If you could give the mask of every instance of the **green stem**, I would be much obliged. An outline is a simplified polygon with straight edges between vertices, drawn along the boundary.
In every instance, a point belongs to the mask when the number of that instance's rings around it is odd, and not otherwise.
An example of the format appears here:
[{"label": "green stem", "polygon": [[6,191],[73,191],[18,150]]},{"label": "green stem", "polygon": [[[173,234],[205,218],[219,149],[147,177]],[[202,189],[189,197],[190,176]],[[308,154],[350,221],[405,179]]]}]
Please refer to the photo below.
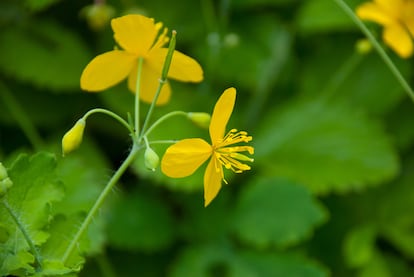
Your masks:
[{"label": "green stem", "polygon": [[116,277],[117,275],[107,256],[106,253],[102,253],[104,254],[101,254],[96,257],[96,261],[99,267],[103,277]]},{"label": "green stem", "polygon": [[414,94],[413,90],[389,57],[384,50],[377,41],[373,35],[365,25],[356,15],[350,7],[342,0],[334,0],[342,9],[354,22],[361,30],[367,37],[380,56],[404,89],[413,102],[414,100]]},{"label": "green stem", "polygon": [[44,144],[42,139],[28,116],[13,95],[8,89],[4,83],[0,81],[0,96],[2,100],[5,104],[20,127],[30,142],[35,149],[38,150],[42,149]]},{"label": "green stem", "polygon": [[146,129],[155,106],[161,91],[163,87],[167,80],[168,72],[172,61],[172,57],[175,49],[176,41],[176,31],[172,30],[172,36],[170,41],[168,51],[164,63],[162,71],[161,78],[159,79],[159,83],[152,102],[149,109],[147,114],[142,128],[141,137],[138,137],[138,141],[140,141],[144,135],[144,133]]},{"label": "green stem", "polygon": [[96,109],[89,110],[83,117],[85,120],[91,115],[95,113],[102,113],[110,116],[119,122],[125,127],[126,127],[131,134],[134,134],[134,131],[130,124],[121,117],[113,112],[105,109],[99,108],[94,108]]},{"label": "green stem", "polygon": [[364,55],[361,54],[354,51],[352,56],[348,59],[346,59],[342,66],[338,69],[333,78],[331,78],[325,86],[321,93],[321,97],[328,98],[334,94],[337,90],[343,83],[345,80],[361,62],[364,56]]},{"label": "green stem", "polygon": [[87,229],[93,218],[104,202],[106,198],[109,194],[122,175],[133,161],[136,155],[139,150],[135,143],[132,149],[128,156],[115,173],[109,181],[105,187],[82,223],[79,229],[71,241],[62,258],[62,262],[66,263],[75,248],[78,244],[80,239]]},{"label": "green stem", "polygon": [[174,144],[178,142],[178,140],[153,140],[155,141],[150,141],[149,143],[150,145],[155,144]]},{"label": "green stem", "polygon": [[175,111],[168,113],[161,117],[149,127],[147,131],[146,130],[144,134],[144,132],[140,135],[147,137],[159,124],[168,119],[174,116],[180,115],[187,116],[187,113],[182,111]]},{"label": "green stem", "polygon": [[24,227],[24,224],[20,221],[18,216],[10,206],[5,198],[4,198],[2,202],[8,212],[12,218],[23,235],[31,250],[33,255],[34,255],[35,263],[37,264],[38,270],[36,271],[40,271],[42,266],[41,261],[41,256],[34,244],[28,233]]},{"label": "green stem", "polygon": [[135,135],[138,139],[139,136],[140,124],[140,95],[141,81],[142,69],[144,61],[144,60],[141,56],[138,60],[137,75],[136,79],[135,94]]}]

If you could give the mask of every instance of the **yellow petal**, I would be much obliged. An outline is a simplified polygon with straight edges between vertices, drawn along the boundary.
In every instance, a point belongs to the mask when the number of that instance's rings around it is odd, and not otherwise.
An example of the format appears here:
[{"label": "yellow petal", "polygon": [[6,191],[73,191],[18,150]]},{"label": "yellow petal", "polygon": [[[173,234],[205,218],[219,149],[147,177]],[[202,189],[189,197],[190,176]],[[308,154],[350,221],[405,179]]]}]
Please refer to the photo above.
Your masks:
[{"label": "yellow petal", "polygon": [[[203,79],[203,71],[200,65],[197,61],[190,57],[178,51],[174,51],[171,63],[168,74],[168,77],[184,82],[201,82]],[[150,52],[147,58],[149,65],[161,73],[163,66],[168,50],[167,48],[153,48]]]},{"label": "yellow petal", "polygon": [[227,88],[223,93],[217,101],[212,114],[209,130],[212,143],[214,145],[218,143],[223,139],[227,123],[232,113],[235,102],[236,94],[236,88]]},{"label": "yellow petal", "polygon": [[135,56],[123,51],[115,50],[96,56],[85,68],[82,73],[80,81],[81,88],[88,91],[95,92],[104,90],[120,82],[128,76],[137,60]]},{"label": "yellow petal", "polygon": [[386,25],[394,23],[396,20],[392,15],[392,14],[379,5],[375,3],[369,2],[361,5],[356,9],[356,13],[358,17],[362,19],[367,20],[373,21],[382,25]]},{"label": "yellow petal", "polygon": [[414,38],[414,1],[413,1],[406,3],[406,8],[405,8],[403,20],[407,29],[408,29],[412,37]]},{"label": "yellow petal", "polygon": [[140,15],[132,14],[134,15],[128,15],[116,18],[111,21],[111,25],[114,32],[114,37],[120,46],[127,51],[138,55],[144,57],[147,53],[153,44],[158,33],[158,28],[156,28],[155,24],[153,19]]},{"label": "yellow petal", "polygon": [[213,157],[210,161],[205,172],[204,179],[204,191],[205,207],[209,205],[211,202],[217,195],[221,188],[222,177],[223,175],[222,171],[223,171],[221,164],[217,164],[217,160]]},{"label": "yellow petal", "polygon": [[[375,3],[384,11],[395,18],[398,18],[403,10],[405,5],[406,0],[374,0]],[[408,0],[410,1],[412,0]]]},{"label": "yellow petal", "polygon": [[409,34],[407,30],[405,30],[402,26],[397,24],[387,26],[384,30],[383,37],[386,44],[390,46],[397,54],[403,58],[407,58],[412,55],[413,51],[413,44],[412,39]]},{"label": "yellow petal", "polygon": [[208,159],[211,155],[212,151],[212,147],[208,143],[201,139],[197,138],[187,139],[182,140],[171,146],[167,149],[162,159],[161,164],[161,168],[163,173],[168,176],[174,178],[179,178],[188,176],[194,173],[196,169]]},{"label": "yellow petal", "polygon": [[[159,84],[159,80],[161,73],[155,71],[144,63],[142,68],[141,79],[141,84],[140,99],[144,102],[148,103],[152,103],[155,94]],[[168,103],[171,93],[171,89],[168,82],[164,84],[156,104],[161,105]],[[137,72],[137,65],[135,65],[130,74],[128,81],[128,87],[131,92],[135,93],[136,88]]]}]

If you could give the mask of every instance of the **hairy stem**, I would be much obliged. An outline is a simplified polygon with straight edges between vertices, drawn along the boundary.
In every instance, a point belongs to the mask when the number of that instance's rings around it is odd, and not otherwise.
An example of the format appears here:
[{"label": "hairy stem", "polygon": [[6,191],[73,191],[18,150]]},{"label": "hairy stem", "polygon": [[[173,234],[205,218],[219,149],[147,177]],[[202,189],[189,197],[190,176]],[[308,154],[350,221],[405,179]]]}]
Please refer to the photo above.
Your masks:
[{"label": "hairy stem", "polygon": [[79,242],[83,234],[85,233],[93,218],[101,207],[107,197],[111,191],[122,175],[133,161],[136,155],[139,150],[135,143],[132,149],[128,156],[115,173],[109,181],[105,187],[82,223],[79,229],[71,241],[62,258],[62,262],[66,263],[75,248]]},{"label": "hairy stem", "polygon": [[40,271],[42,266],[41,261],[41,256],[36,247],[30,236],[26,230],[23,223],[19,220],[19,217],[8,203],[6,199],[3,199],[2,203],[12,218],[23,235],[31,250],[34,257],[37,268],[37,271]]}]

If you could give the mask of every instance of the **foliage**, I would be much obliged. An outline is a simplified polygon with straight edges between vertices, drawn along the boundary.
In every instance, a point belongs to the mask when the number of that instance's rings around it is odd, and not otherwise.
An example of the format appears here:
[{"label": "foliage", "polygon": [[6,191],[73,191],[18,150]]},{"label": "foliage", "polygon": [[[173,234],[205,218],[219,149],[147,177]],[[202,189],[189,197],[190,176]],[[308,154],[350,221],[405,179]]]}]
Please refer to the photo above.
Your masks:
[{"label": "foliage", "polygon": [[[76,246],[76,250],[64,259],[68,247],[105,185],[130,151],[128,132],[102,115],[88,119],[82,143],[77,150],[63,158],[59,144],[64,134],[88,110],[98,107],[108,108],[124,118],[131,116],[134,108],[134,98],[124,82],[100,94],[82,92],[78,83],[83,69],[92,58],[115,47],[109,22],[91,30],[88,20],[102,20],[79,16],[84,7],[91,4],[84,1],[30,0],[0,2],[0,160],[13,184],[0,199],[0,275],[27,276],[385,276],[414,276],[414,244],[414,161],[412,157],[414,142],[414,105],[394,76],[375,51],[360,53],[355,45],[364,35],[334,1],[316,0],[299,1],[295,0],[183,1],[105,1],[117,16],[136,12],[153,17],[170,29],[177,30],[177,50],[194,57],[204,68],[204,81],[199,84],[180,84],[170,80],[173,92],[170,104],[155,108],[152,120],[172,111],[211,112],[218,97],[226,87],[237,87],[237,100],[229,125],[252,134],[255,151],[251,172],[226,175],[227,184],[207,209],[203,207],[203,165],[194,175],[181,179],[167,178],[158,167],[154,172],[145,168],[143,150],[116,185]],[[175,117],[151,132],[150,140],[178,139],[200,137],[208,141],[208,131],[199,128],[184,118]],[[413,59],[402,59],[381,43],[403,76],[412,84]],[[368,27],[380,42],[381,28],[371,22]],[[161,158],[167,146],[154,144],[152,148]],[[347,4],[353,9],[363,0],[347,0]],[[142,104],[142,116],[149,110],[149,105]],[[89,17],[103,15],[88,13]]]}]

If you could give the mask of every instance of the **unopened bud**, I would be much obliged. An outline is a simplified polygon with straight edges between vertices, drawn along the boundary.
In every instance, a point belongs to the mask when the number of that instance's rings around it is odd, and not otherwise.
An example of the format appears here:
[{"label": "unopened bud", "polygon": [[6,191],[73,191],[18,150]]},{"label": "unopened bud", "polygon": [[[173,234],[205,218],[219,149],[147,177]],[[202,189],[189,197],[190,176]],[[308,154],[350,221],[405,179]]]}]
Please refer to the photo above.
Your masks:
[{"label": "unopened bud", "polygon": [[2,197],[6,194],[8,189],[11,187],[12,187],[13,183],[10,178],[9,179],[8,177],[0,181],[0,197]]},{"label": "unopened bud", "polygon": [[78,148],[82,141],[84,131],[86,123],[85,119],[81,118],[76,123],[64,136],[62,140],[62,150],[63,156],[71,152],[77,148]]},{"label": "unopened bud", "polygon": [[0,161],[0,181],[8,177],[7,171],[6,169]]},{"label": "unopened bud", "polygon": [[144,154],[144,163],[147,169],[152,170],[150,171],[155,171],[159,164],[159,157],[155,151],[152,148],[148,147],[147,147]]},{"label": "unopened bud", "polygon": [[363,54],[367,54],[372,51],[372,46],[371,42],[367,39],[361,39],[357,41],[355,46],[358,53]]},{"label": "unopened bud", "polygon": [[115,11],[113,7],[109,5],[101,3],[97,4],[95,4],[86,6],[81,10],[80,15],[86,19],[90,28],[96,31],[103,29],[109,22],[113,17],[115,15]]},{"label": "unopened bud", "polygon": [[211,118],[210,114],[206,113],[198,112],[191,112],[187,113],[187,116],[193,123],[202,128],[208,129],[209,127],[210,122]]}]

